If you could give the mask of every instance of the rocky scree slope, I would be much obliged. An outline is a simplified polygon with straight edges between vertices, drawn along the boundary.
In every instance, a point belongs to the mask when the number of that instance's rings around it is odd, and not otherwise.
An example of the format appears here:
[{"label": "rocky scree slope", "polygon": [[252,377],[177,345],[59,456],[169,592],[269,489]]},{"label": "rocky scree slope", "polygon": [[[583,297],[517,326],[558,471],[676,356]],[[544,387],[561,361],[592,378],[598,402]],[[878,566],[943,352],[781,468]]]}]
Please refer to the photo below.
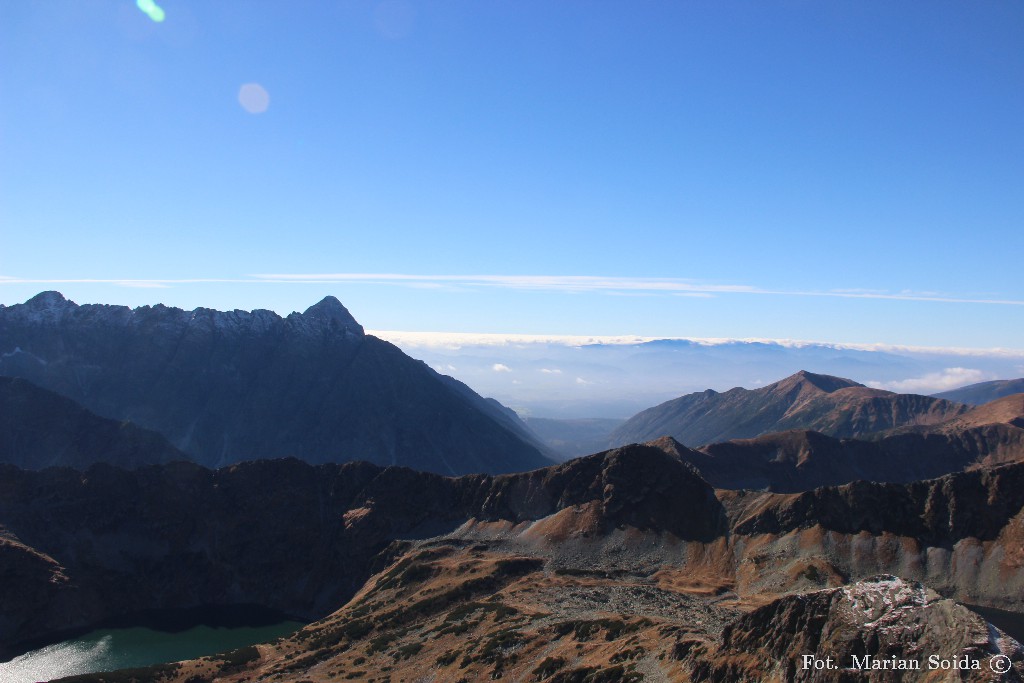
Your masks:
[{"label": "rocky scree slope", "polygon": [[[855,682],[860,681],[1024,681],[1024,647],[968,609],[931,591],[922,585],[885,574],[844,587],[784,597],[736,619],[723,630],[719,640],[710,647],[691,641],[684,657],[693,682],[720,681],[759,683],[766,680]],[[882,666],[905,662],[906,670],[864,669],[874,659]],[[804,666],[806,655],[835,667],[818,669]],[[1001,676],[992,671],[1003,663],[993,659],[1002,657],[1009,667]],[[952,669],[956,661],[966,668]]]},{"label": "rocky scree slope", "polygon": [[292,456],[314,463],[362,460],[448,474],[521,471],[551,464],[521,426],[463,385],[406,356],[395,346],[367,335],[340,302],[330,296],[305,311],[282,318],[269,310],[221,312],[203,308],[189,311],[159,306],[131,309],[121,306],[77,305],[55,292],[45,292],[20,305],[0,306],[0,375],[17,376],[70,398],[96,414],[157,431],[199,464],[214,467],[250,459]]}]

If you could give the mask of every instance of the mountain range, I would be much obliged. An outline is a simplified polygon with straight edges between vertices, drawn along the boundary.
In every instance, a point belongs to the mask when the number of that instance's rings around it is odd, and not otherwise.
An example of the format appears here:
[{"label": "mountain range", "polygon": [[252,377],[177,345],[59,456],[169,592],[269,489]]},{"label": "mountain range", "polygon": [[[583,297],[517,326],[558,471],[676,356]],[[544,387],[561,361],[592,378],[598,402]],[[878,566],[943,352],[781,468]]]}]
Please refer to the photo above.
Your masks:
[{"label": "mountain range", "polygon": [[[644,438],[553,466],[541,445],[565,426],[531,419],[537,436],[508,408],[365,333],[340,302],[330,297],[300,314],[75,305],[56,293],[0,310],[0,403],[0,462],[0,511],[0,659],[103,624],[127,622],[154,611],[255,606],[310,622],[290,637],[191,661],[64,679],[64,683],[239,683],[256,680],[373,682],[519,680],[543,683],[638,683],[642,681],[1024,681],[1024,393],[976,405],[872,389],[846,379],[803,371],[761,389],[690,394],[643,412],[619,427],[616,438]],[[582,420],[569,426],[573,449],[595,443],[616,421]],[[920,661],[923,671],[864,673],[857,666],[869,661]],[[927,671],[928,654],[972,667]],[[806,667],[807,659],[840,661],[838,669]]]},{"label": "mountain range", "polygon": [[[716,490],[673,453],[654,446],[633,445],[532,472],[452,478],[360,463],[311,465],[295,460],[249,462],[214,471],[184,462],[128,471],[97,464],[84,473],[62,468],[29,473],[6,465],[0,472],[0,563],[10,579],[0,584],[0,644],[16,653],[19,640],[82,627],[118,615],[152,608],[249,602],[318,620],[283,641],[189,662],[80,681],[406,679],[432,672],[446,680],[484,680],[505,677],[539,680],[766,680],[805,652],[889,656],[891,647],[910,656],[914,639],[944,647],[943,655],[975,657],[985,665],[996,655],[1010,657],[1017,681],[1024,672],[1024,651],[1016,641],[952,601],[1024,612],[1024,462],[905,484],[854,483],[793,494]],[[742,677],[730,675],[745,650],[775,654],[742,660]]]},{"label": "mountain range", "polygon": [[450,474],[525,470],[550,464],[537,438],[495,402],[487,401],[453,378],[443,376],[388,343],[367,335],[341,303],[331,296],[306,310],[283,318],[267,310],[221,312],[202,308],[190,311],[161,306],[135,308],[74,304],[56,292],[43,292],[23,304],[0,308],[0,375],[18,377],[69,398],[100,417],[129,422],[163,435],[173,446],[201,465],[221,466],[247,459],[293,456],[312,462],[364,460]]},{"label": "mountain range", "polygon": [[969,406],[937,398],[872,389],[847,379],[801,371],[782,380],[755,390],[736,388],[721,393],[711,390],[685,395],[638,413],[613,431],[610,436],[610,445],[647,441],[668,435],[685,444],[694,446],[736,439],[753,438],[764,434],[792,429],[805,429],[836,437],[854,437],[902,426],[935,424],[966,412]]}]

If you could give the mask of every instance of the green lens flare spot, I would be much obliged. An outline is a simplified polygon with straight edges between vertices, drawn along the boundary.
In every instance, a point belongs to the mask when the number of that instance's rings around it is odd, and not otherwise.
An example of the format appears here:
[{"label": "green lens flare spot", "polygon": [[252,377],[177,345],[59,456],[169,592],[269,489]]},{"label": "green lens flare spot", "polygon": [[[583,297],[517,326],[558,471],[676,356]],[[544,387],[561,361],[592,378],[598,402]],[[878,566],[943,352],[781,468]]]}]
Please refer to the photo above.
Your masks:
[{"label": "green lens flare spot", "polygon": [[136,0],[137,7],[151,19],[155,22],[162,22],[165,18],[165,11],[152,0]]}]

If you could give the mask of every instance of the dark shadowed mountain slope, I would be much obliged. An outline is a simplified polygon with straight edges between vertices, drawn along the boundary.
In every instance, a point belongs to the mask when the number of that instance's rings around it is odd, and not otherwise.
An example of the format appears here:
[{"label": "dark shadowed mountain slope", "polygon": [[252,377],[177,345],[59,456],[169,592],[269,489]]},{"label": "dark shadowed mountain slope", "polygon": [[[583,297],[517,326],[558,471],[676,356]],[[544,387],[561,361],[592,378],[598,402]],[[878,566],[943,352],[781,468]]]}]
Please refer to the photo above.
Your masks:
[{"label": "dark shadowed mountain slope", "polygon": [[735,439],[752,438],[763,434],[794,429],[812,430],[838,437],[853,437],[905,425],[930,424],[941,422],[968,410],[967,406],[930,397],[871,389],[850,380],[802,371],[776,383],[754,390],[737,388],[721,393],[712,390],[686,395],[638,413],[613,432],[610,438],[612,444],[647,441],[668,435],[683,443],[693,446]]},{"label": "dark shadowed mountain slope", "polygon": [[117,615],[149,609],[252,602],[309,619],[328,613],[350,598],[373,570],[375,558],[396,538],[419,538],[452,530],[464,522],[527,524],[586,506],[589,533],[604,535],[626,527],[671,533],[678,539],[706,542],[726,534],[726,516],[712,488],[673,457],[655,448],[636,445],[539,470],[498,476],[472,475],[456,478],[360,462],[314,466],[292,459],[247,462],[212,471],[191,463],[174,463],[128,471],[100,464],[82,472],[62,468],[33,472],[0,465],[0,564],[7,578],[0,583],[0,652],[13,641],[92,624]]},{"label": "dark shadowed mountain slope", "polygon": [[13,464],[26,469],[40,469],[52,466],[62,466],[83,469],[94,463],[103,462],[128,468],[188,459],[186,455],[176,449],[159,433],[139,428],[131,423],[102,418],[88,411],[68,398],[40,388],[25,380],[0,376],[0,462]]},{"label": "dark shadowed mountain slope", "polygon": [[78,306],[55,292],[46,292],[21,305],[0,308],[0,374],[22,377],[75,400],[98,415],[131,422],[159,432],[201,464],[216,466],[248,459],[293,456],[312,462],[364,460],[450,474],[526,470],[550,464],[535,445],[526,442],[510,421],[498,422],[493,406],[464,386],[459,387],[388,343],[367,335],[340,302],[330,296],[303,312],[283,317],[267,310],[221,312],[202,308],[191,311],[165,307]]},{"label": "dark shadowed mountain slope", "polygon": [[1024,378],[1005,380],[998,380],[979,383],[940,393],[933,395],[937,398],[973,405],[980,405],[1011,394],[1024,393]]},{"label": "dark shadowed mountain slope", "polygon": [[[498,676],[537,681],[633,680],[631,663],[664,674],[656,680],[690,680],[678,668],[688,661],[695,676],[709,660],[718,665],[774,666],[773,647],[787,660],[802,623],[820,630],[823,647],[839,647],[845,633],[871,644],[904,624],[929,645],[940,646],[931,616],[899,597],[920,587],[899,588],[888,613],[884,590],[873,597],[851,583],[885,571],[923,582],[944,597],[1020,610],[1024,572],[1021,550],[1024,465],[1012,465],[905,485],[859,483],[796,495],[713,491],[677,459],[649,447],[632,446],[538,471],[497,476],[472,475],[456,479],[362,463],[313,466],[293,460],[248,462],[213,472],[185,462],[127,472],[99,465],[84,473],[55,469],[32,473],[0,466],[0,557],[10,579],[0,584],[0,645],[145,607],[253,602],[312,617],[349,605],[284,642],[167,670],[175,681],[206,680],[242,681],[259,679],[328,681],[387,665],[407,681],[440,667],[439,680],[495,680]],[[783,603],[730,626],[724,622],[783,594],[844,585],[855,600]],[[951,616],[951,637],[979,624],[969,614],[939,609],[937,617]],[[861,609],[865,619],[849,622],[847,608]]]}]

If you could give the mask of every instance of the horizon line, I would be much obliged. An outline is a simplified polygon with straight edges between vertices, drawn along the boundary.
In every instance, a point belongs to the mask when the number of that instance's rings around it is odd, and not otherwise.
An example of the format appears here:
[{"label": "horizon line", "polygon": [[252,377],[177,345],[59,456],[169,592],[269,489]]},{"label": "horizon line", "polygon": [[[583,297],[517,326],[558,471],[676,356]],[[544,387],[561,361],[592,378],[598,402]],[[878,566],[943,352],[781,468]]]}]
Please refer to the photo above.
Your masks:
[{"label": "horizon line", "polygon": [[751,337],[712,337],[621,335],[583,335],[451,332],[425,332],[394,330],[374,330],[366,329],[366,333],[396,344],[404,343],[411,346],[459,348],[463,346],[497,346],[540,343],[580,346],[605,344],[610,345],[627,345],[663,341],[684,341],[706,346],[719,346],[729,344],[773,344],[787,348],[822,347],[842,350],[966,356],[977,356],[1024,357],[1024,350],[1004,347],[950,347],[880,343],[836,342],[779,338]]}]

